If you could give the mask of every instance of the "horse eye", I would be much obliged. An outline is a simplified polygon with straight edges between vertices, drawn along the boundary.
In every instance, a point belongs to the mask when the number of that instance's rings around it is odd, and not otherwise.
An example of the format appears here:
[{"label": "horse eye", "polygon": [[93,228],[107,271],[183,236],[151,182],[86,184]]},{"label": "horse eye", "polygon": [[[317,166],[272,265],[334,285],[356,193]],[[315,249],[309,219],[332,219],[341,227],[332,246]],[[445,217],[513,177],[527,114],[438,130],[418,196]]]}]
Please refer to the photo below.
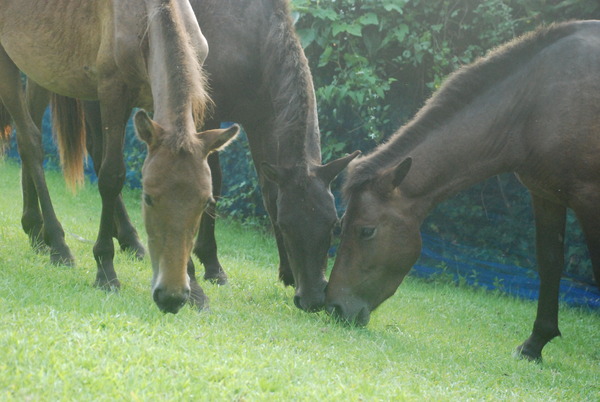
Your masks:
[{"label": "horse eye", "polygon": [[374,227],[361,227],[359,230],[359,235],[360,239],[365,240],[369,240],[373,238],[375,236],[376,232],[376,228]]},{"label": "horse eye", "polygon": [[146,205],[151,206],[153,205],[153,202],[151,196],[145,193],[143,195],[143,199]]}]

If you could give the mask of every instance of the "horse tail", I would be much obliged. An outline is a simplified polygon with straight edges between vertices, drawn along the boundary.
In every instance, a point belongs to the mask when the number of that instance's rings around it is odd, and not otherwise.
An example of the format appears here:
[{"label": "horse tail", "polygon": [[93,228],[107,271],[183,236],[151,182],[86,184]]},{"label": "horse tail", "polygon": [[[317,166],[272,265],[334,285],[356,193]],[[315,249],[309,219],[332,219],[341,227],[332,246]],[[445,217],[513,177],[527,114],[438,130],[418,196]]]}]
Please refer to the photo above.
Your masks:
[{"label": "horse tail", "polygon": [[86,145],[86,138],[85,121],[82,102],[80,100],[55,94],[52,94],[50,102],[52,114],[52,122],[53,130],[59,151],[59,155],[64,176],[68,187],[73,191],[84,183],[84,171],[83,167],[84,161],[87,156]]},{"label": "horse tail", "polygon": [[8,145],[8,143],[12,129],[12,120],[11,116],[6,108],[2,102],[0,102],[0,156]]}]

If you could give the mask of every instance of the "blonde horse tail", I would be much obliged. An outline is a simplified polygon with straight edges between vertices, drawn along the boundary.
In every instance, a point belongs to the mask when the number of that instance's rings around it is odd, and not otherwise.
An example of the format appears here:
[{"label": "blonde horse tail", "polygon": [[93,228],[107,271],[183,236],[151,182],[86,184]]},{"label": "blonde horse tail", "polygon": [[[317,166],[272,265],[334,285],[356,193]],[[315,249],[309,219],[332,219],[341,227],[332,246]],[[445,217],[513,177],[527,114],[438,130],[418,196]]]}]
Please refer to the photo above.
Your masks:
[{"label": "blonde horse tail", "polygon": [[85,120],[83,110],[83,106],[80,100],[55,94],[52,94],[50,102],[52,114],[52,125],[59,152],[59,155],[63,172],[67,185],[73,192],[84,183],[84,161],[87,157],[86,144]]},{"label": "blonde horse tail", "polygon": [[0,156],[8,145],[8,143],[12,129],[12,120],[11,116],[6,108],[2,102],[0,102]]}]

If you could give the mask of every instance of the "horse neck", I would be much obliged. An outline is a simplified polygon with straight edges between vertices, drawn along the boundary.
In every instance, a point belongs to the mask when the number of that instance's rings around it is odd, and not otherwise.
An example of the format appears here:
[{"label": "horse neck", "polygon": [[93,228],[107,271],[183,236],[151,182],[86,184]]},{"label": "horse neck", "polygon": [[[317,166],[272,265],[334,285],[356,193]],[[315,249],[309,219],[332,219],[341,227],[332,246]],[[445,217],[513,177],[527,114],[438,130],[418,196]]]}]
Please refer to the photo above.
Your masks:
[{"label": "horse neck", "polygon": [[173,130],[166,130],[175,133],[193,133],[200,123],[196,121],[196,112],[202,114],[207,98],[203,88],[204,80],[200,64],[203,60],[202,51],[207,45],[194,18],[190,5],[186,1],[174,0],[145,0],[148,14],[148,40],[149,38],[148,71],[153,99],[154,118],[157,123]]},{"label": "horse neck", "polygon": [[[420,143],[402,155],[402,159],[407,156],[412,157],[413,163],[410,172],[400,186],[402,193],[413,200],[415,208],[424,217],[437,204],[466,188],[497,174],[514,171],[525,156],[523,132],[533,105],[528,96],[532,89],[519,77],[512,77],[477,97],[468,105],[443,123],[427,131]],[[415,125],[410,125],[405,129],[409,130]]]}]

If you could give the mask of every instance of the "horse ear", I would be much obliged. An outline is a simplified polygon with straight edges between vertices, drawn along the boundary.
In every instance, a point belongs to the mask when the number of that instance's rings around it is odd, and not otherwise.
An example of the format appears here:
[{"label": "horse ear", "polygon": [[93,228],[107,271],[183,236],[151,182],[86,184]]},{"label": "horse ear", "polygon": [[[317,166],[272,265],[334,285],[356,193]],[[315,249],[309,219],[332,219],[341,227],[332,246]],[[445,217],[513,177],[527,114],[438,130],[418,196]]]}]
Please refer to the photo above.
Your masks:
[{"label": "horse ear", "polygon": [[134,124],[137,135],[141,139],[149,145],[151,145],[155,143],[157,135],[157,124],[153,122],[145,111],[140,109],[134,116]]},{"label": "horse ear", "polygon": [[408,173],[411,167],[412,163],[412,158],[409,157],[400,163],[393,169],[393,173],[392,184],[394,187],[398,187],[404,179]]},{"label": "horse ear", "polygon": [[331,183],[347,166],[351,161],[361,154],[360,150],[341,158],[337,159],[317,168],[316,174],[320,178],[326,183]]},{"label": "horse ear", "polygon": [[260,166],[260,172],[269,180],[279,185],[284,183],[286,175],[286,170],[285,168],[273,165],[266,162],[262,162]]},{"label": "horse ear", "polygon": [[198,136],[205,145],[206,149],[208,150],[207,154],[222,149],[228,145],[235,137],[239,133],[240,129],[238,125],[232,125],[231,127],[224,129],[217,129],[205,131],[197,134]]}]

